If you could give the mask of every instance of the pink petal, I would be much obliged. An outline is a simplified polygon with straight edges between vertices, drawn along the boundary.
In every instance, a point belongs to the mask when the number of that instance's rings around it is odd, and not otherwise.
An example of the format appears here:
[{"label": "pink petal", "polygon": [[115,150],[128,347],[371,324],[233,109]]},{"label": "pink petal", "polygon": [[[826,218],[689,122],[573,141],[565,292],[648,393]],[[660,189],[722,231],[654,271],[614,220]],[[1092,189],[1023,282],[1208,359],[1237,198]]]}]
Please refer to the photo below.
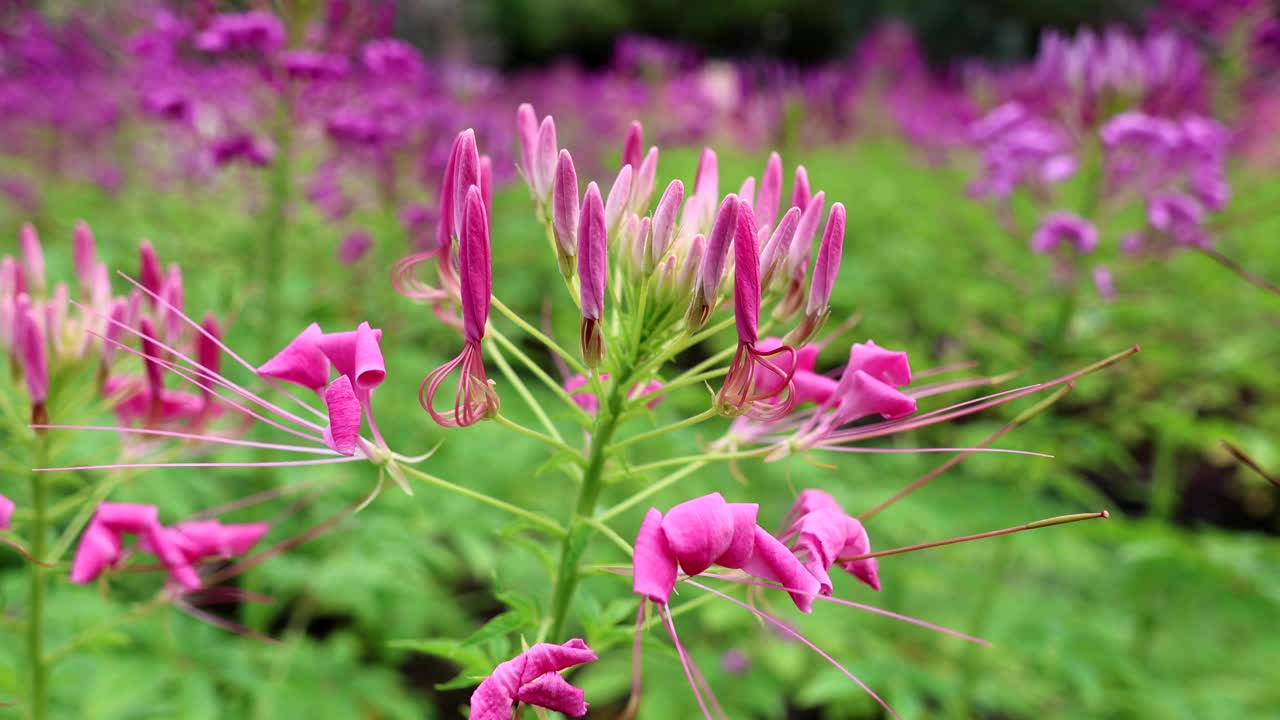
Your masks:
[{"label": "pink petal", "polygon": [[843,246],[846,230],[846,212],[842,203],[836,202],[831,208],[815,265],[806,312],[810,316],[814,316],[823,311],[829,304],[841,262]]},{"label": "pink petal", "polygon": [[245,555],[265,536],[270,529],[270,524],[265,522],[222,525],[219,541],[223,554],[232,556]]},{"label": "pink petal", "polygon": [[317,323],[312,323],[293,339],[275,356],[257,369],[259,375],[276,379],[295,384],[318,391],[328,383],[330,363],[320,345],[321,340],[325,335]]},{"label": "pink petal", "polygon": [[492,278],[490,232],[488,219],[478,188],[474,188],[465,197],[465,211],[459,250],[464,336],[468,342],[478,342],[483,338],[488,318],[492,292]]},{"label": "pink petal", "polygon": [[181,548],[163,527],[156,525],[146,530],[143,534],[150,549],[161,561],[166,567],[172,580],[181,586],[189,590],[199,589],[202,585],[199,577]]},{"label": "pink petal", "polygon": [[791,206],[803,210],[807,208],[811,199],[811,191],[806,169],[803,165],[798,165],[795,171],[792,198],[791,196]]},{"label": "pink petal", "polygon": [[94,522],[99,523],[117,533],[140,534],[151,528],[158,526],[158,510],[155,506],[129,503],[101,502],[98,507],[94,517]]},{"label": "pink petal", "polygon": [[633,591],[655,602],[667,603],[674,588],[677,574],[677,560],[671,549],[662,527],[663,521],[662,512],[651,508],[646,515],[639,529],[634,546],[633,563]]},{"label": "pink petal", "polygon": [[593,182],[588,185],[585,195],[578,230],[578,268],[581,284],[581,308],[583,317],[592,320],[601,320],[607,286],[608,264],[606,211],[597,185]]},{"label": "pink petal", "polygon": [[846,373],[860,370],[885,383],[900,387],[911,383],[911,371],[907,353],[887,350],[876,345],[871,339],[864,343],[854,344],[850,350]]},{"label": "pink petal", "polygon": [[562,253],[570,258],[576,254],[578,241],[577,236],[579,219],[581,211],[578,190],[578,179],[572,158],[568,150],[560,150],[553,189],[552,209],[553,213],[553,227]]},{"label": "pink petal", "polygon": [[515,699],[520,702],[544,708],[576,718],[584,716],[588,709],[583,690],[572,685],[561,675],[554,673],[549,673],[518,689]]},{"label": "pink petal", "polygon": [[574,638],[560,645],[549,643],[538,643],[531,647],[520,656],[525,660],[520,676],[522,684],[529,683],[545,673],[558,672],[574,666],[596,660],[598,656],[580,639]]},{"label": "pink petal", "polygon": [[351,379],[354,387],[364,391],[370,390],[378,385],[385,377],[385,369],[379,344],[382,334],[382,330],[370,328],[367,322],[362,322],[356,330],[334,333],[324,333],[315,339],[319,349],[339,373]]},{"label": "pink petal", "polygon": [[629,127],[625,137],[621,159],[621,165],[630,165],[634,168],[639,168],[642,157],[643,147],[643,129],[640,121],[633,121]]},{"label": "pink petal", "polygon": [[329,424],[324,430],[325,443],[333,450],[343,455],[352,456],[357,444],[362,418],[362,409],[348,376],[341,375],[331,383],[325,391],[324,396],[329,416]]},{"label": "pink petal", "polygon": [[102,571],[119,561],[121,553],[121,544],[119,533],[107,527],[95,519],[89,525],[81,537],[73,563],[70,578],[73,583],[86,584],[97,578]]},{"label": "pink petal", "polygon": [[683,200],[684,187],[680,180],[673,180],[667,187],[660,199],[653,213],[651,249],[652,258],[655,264],[665,256],[674,234],[676,224],[677,212]]},{"label": "pink petal", "polygon": [[751,207],[743,203],[739,209],[734,237],[735,267],[734,297],[736,322],[739,342],[753,344],[757,341],[761,298],[759,249],[754,214]]},{"label": "pink petal", "polygon": [[708,307],[713,306],[724,271],[730,246],[736,234],[741,203],[737,195],[731,194],[726,196],[718,211],[708,239],[700,270],[700,277],[703,299]]},{"label": "pink petal", "polygon": [[773,151],[769,157],[759,185],[758,194],[754,208],[758,224],[762,227],[772,228],[779,212],[782,190],[782,163],[779,154]]},{"label": "pink petal", "polygon": [[757,526],[755,533],[755,545],[752,559],[741,568],[757,578],[772,580],[795,591],[789,593],[798,609],[806,613],[811,611],[814,597],[821,589],[819,582],[799,561],[791,551],[776,538]]},{"label": "pink petal", "polygon": [[517,134],[520,142],[521,160],[521,167],[528,181],[532,184],[533,180],[532,175],[533,159],[537,140],[538,122],[534,108],[529,103],[523,103],[518,107],[516,117]]},{"label": "pink petal", "polygon": [[757,524],[758,504],[752,503],[730,503],[728,506],[733,516],[733,535],[728,549],[716,559],[715,564],[728,568],[741,568],[750,558],[754,551],[755,541],[754,537]]},{"label": "pink petal", "polygon": [[886,419],[897,419],[914,413],[917,409],[915,399],[904,394],[892,386],[880,381],[860,369],[850,375],[848,381],[843,377],[840,382],[840,398],[835,413],[834,426],[839,426],[865,416],[879,413]]},{"label": "pink petal", "polygon": [[0,493],[0,530],[5,530],[10,527],[12,515],[15,509],[15,503]]},{"label": "pink petal", "polygon": [[736,521],[735,514],[719,493],[713,493],[678,504],[669,510],[662,522],[662,528],[672,552],[679,562],[681,569],[689,576],[698,575],[709,567],[730,548],[734,538]]}]

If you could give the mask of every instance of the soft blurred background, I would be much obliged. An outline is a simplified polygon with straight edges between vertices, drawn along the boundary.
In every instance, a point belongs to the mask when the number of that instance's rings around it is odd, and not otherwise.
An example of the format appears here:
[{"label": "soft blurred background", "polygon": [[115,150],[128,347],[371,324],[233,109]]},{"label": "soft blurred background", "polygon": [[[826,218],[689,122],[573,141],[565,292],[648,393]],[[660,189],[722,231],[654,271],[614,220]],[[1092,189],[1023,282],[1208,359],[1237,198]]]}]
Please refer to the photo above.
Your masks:
[{"label": "soft blurred background", "polygon": [[[560,518],[569,481],[544,467],[545,451],[490,424],[446,433],[429,422],[412,393],[423,374],[457,352],[457,335],[393,291],[386,278],[395,259],[433,241],[438,181],[454,134],[471,126],[494,161],[494,292],[537,323],[550,302],[550,323],[571,340],[575,322],[518,174],[514,113],[522,100],[553,116],[584,177],[611,182],[631,119],[662,149],[659,181],[691,179],[700,148],[716,147],[724,190],[761,171],[770,150],[807,169],[813,185],[850,210],[836,317],[863,315],[851,336],[908,351],[917,369],[966,360],[989,375],[1021,369],[1023,382],[1054,378],[1137,343],[1143,352],[1079,386],[1001,443],[1056,457],[976,456],[868,524],[877,548],[1005,527],[1056,514],[1111,509],[1113,519],[884,559],[882,593],[846,588],[848,596],[992,639],[988,650],[833,605],[793,619],[908,718],[1266,718],[1280,708],[1280,639],[1273,630],[1280,605],[1280,490],[1232,456],[1223,440],[1280,474],[1280,298],[1261,287],[1280,278],[1280,35],[1274,4],[1252,0],[1141,2],[901,2],[493,0],[70,3],[0,0],[0,249],[16,255],[19,225],[30,221],[42,236],[51,277],[72,278],[72,225],[86,219],[108,264],[134,273],[142,238],[182,269],[189,313],[217,312],[233,347],[259,363],[309,322],[346,327],[368,318],[384,329],[389,378],[378,398],[379,421],[392,446],[419,453],[440,444],[431,472]],[[51,646],[74,649],[53,671],[55,718],[459,718],[475,679],[456,673],[511,656],[513,635],[545,606],[547,559],[500,515],[422,488],[411,498],[392,490],[337,528],[250,571],[237,582],[272,601],[219,607],[215,612],[280,641],[269,645],[148,604],[155,578],[119,576],[106,589],[55,584],[50,607]],[[1224,129],[1226,202],[1207,202],[1195,222],[1211,241],[1122,250],[1122,238],[1153,223],[1141,202],[1112,207],[1098,185],[1099,127],[1121,111],[1169,119],[1210,118]],[[878,718],[883,711],[832,668],[730,605],[714,603],[682,620],[686,640],[733,718]],[[153,503],[174,519],[288,482],[315,489],[272,521],[296,531],[315,526],[372,489],[368,468],[169,470],[112,474],[111,499]],[[658,505],[714,489],[760,500],[763,518],[779,518],[797,487],[822,487],[853,509],[875,505],[946,457],[875,453],[705,472]],[[576,625],[603,657],[578,675],[598,718],[620,716],[630,680],[628,584],[606,575],[584,584]],[[974,127],[1009,102],[1054,129],[1045,141],[1083,170],[994,192],[981,183],[1001,167]],[[0,552],[0,701],[21,696],[25,561]],[[697,711],[670,646],[656,637],[646,650],[645,718],[695,718]],[[27,431],[22,384],[5,371],[0,491],[24,503]],[[1095,220],[1101,243],[1089,256],[1034,254],[1028,244],[1044,213],[1066,208]],[[220,12],[273,11],[286,35],[224,50],[195,49]],[[1027,402],[892,440],[899,447],[974,445],[1027,406]],[[56,438],[57,464],[115,458],[116,438],[72,433]],[[50,406],[109,418],[100,398],[82,387]],[[674,396],[654,413],[670,422],[698,411],[702,397]],[[724,427],[673,435],[671,446],[695,452]],[[101,485],[72,473],[60,479],[67,497]],[[315,50],[283,63],[280,47]],[[844,351],[832,345],[822,359],[834,368]],[[630,537],[639,512],[617,523]],[[523,347],[551,367],[536,342]]]}]

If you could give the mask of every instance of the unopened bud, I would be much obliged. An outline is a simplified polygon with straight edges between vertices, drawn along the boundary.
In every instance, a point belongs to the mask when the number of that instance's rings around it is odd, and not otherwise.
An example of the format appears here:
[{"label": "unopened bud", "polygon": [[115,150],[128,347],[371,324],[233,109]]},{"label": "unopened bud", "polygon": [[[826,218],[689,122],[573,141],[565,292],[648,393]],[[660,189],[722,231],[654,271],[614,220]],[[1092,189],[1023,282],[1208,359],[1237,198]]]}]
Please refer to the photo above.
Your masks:
[{"label": "unopened bud", "polygon": [[609,192],[604,209],[604,216],[606,225],[611,235],[618,229],[624,211],[628,206],[633,183],[633,170],[631,165],[624,165],[619,172]]}]

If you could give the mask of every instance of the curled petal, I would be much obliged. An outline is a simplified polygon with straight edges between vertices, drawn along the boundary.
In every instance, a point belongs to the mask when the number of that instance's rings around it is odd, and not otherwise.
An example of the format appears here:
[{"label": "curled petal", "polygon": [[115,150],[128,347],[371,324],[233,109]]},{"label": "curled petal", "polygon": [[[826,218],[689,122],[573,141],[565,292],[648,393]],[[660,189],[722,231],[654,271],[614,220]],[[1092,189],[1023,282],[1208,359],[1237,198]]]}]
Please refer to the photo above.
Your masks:
[{"label": "curled petal", "polygon": [[900,387],[911,383],[911,371],[907,353],[887,350],[876,345],[871,339],[864,343],[857,343],[851,347],[845,373],[860,370],[885,383]]},{"label": "curled petal", "polygon": [[663,515],[659,510],[650,508],[640,527],[634,546],[633,565],[633,591],[657,603],[667,603],[674,588],[677,574],[677,560],[663,530]]},{"label": "curled petal", "polygon": [[330,363],[320,346],[320,339],[324,334],[317,323],[312,323],[290,342],[275,356],[257,369],[259,375],[292,383],[318,391],[328,383]]},{"label": "curled petal", "polygon": [[91,522],[81,537],[72,565],[70,580],[77,584],[86,584],[94,580],[106,569],[116,564],[121,556],[121,542],[119,533],[98,522]]},{"label": "curled petal", "polygon": [[324,393],[324,399],[328,410],[329,424],[324,430],[324,438],[327,445],[334,451],[343,455],[352,456],[357,443],[362,417],[362,409],[348,376],[341,375],[331,383]]},{"label": "curled petal", "polygon": [[385,378],[385,366],[380,346],[382,330],[371,328],[367,322],[362,322],[356,330],[336,333],[323,333],[316,339],[318,347],[339,373],[350,378],[354,388],[366,393],[381,383]]},{"label": "curled petal", "polygon": [[[420,403],[436,423],[443,427],[466,427],[496,415],[500,406],[498,395],[485,375],[480,344],[468,342],[460,355],[430,373],[422,382],[419,393]],[[461,371],[453,408],[442,413],[435,410],[434,401],[440,385],[458,367]]]},{"label": "curled petal", "polygon": [[720,493],[713,493],[675,505],[668,512],[662,522],[662,528],[672,552],[679,562],[681,569],[689,576],[701,574],[730,549],[735,535],[735,515]]}]

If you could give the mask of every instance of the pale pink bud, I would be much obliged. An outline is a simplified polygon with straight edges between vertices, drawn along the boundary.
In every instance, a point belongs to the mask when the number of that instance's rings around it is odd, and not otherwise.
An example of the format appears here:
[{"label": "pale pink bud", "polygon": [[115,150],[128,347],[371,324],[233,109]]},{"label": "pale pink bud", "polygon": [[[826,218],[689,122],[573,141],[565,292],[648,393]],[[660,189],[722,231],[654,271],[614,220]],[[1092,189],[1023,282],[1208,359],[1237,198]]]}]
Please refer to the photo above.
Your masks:
[{"label": "pale pink bud", "polygon": [[695,175],[694,188],[694,195],[703,198],[713,198],[718,197],[719,191],[717,158],[715,152],[709,147],[704,149],[700,157]]},{"label": "pale pink bud", "polygon": [[602,317],[607,279],[607,245],[606,210],[595,182],[588,184],[582,207],[578,231],[578,270],[581,282],[581,306],[583,318],[598,320]]},{"label": "pale pink bud", "polygon": [[639,215],[644,214],[648,208],[655,186],[659,152],[657,147],[651,147],[641,163],[634,177],[629,208],[631,212]]},{"label": "pale pink bud", "polygon": [[533,159],[534,167],[533,176],[535,197],[539,203],[544,205],[548,202],[555,173],[558,155],[558,149],[555,122],[550,115],[543,119],[538,131],[536,150]]},{"label": "pale pink bud", "polygon": [[480,180],[479,157],[474,131],[469,128],[460,134],[459,141],[455,146],[456,155],[452,191],[453,234],[456,238],[461,234],[466,199],[472,186],[479,187]]},{"label": "pale pink bud", "polygon": [[633,121],[629,127],[624,142],[621,164],[639,168],[643,149],[643,129],[640,121]]},{"label": "pale pink bud", "polygon": [[785,274],[780,274],[779,271],[787,260],[802,212],[799,208],[792,207],[783,215],[782,219],[764,247],[761,261],[762,287],[767,288],[771,286],[775,276],[785,278]]},{"label": "pale pink bud", "polygon": [[59,356],[63,355],[62,338],[69,313],[70,296],[68,285],[64,282],[59,282],[54,288],[50,298],[45,307],[45,315],[44,330],[46,339],[54,355]]},{"label": "pale pink bud", "polygon": [[695,236],[691,242],[688,252],[681,262],[677,285],[681,293],[686,295],[693,290],[696,283],[706,249],[706,238],[700,234]]},{"label": "pale pink bud", "polygon": [[0,350],[8,351],[13,348],[16,337],[16,305],[15,298],[0,294]]},{"label": "pale pink bud", "polygon": [[787,265],[791,274],[800,274],[805,271],[812,248],[812,244],[819,224],[821,220],[825,204],[825,194],[820,191],[811,199],[801,215],[791,246]]},{"label": "pale pink bud", "polygon": [[710,235],[707,241],[707,249],[702,261],[700,276],[700,285],[702,292],[702,300],[706,307],[713,307],[726,264],[729,250],[737,228],[741,202],[735,194],[726,196],[719,209]]},{"label": "pale pink bud", "polygon": [[813,317],[826,312],[828,308],[841,261],[844,238],[846,230],[846,211],[842,203],[836,202],[832,206],[818,254],[811,283],[806,315]]},{"label": "pale pink bud", "polygon": [[25,292],[25,282],[17,261],[12,256],[4,256],[0,261],[0,300],[13,298],[20,293]]},{"label": "pale pink bud", "polygon": [[569,150],[561,150],[558,159],[555,180],[553,186],[553,227],[562,257],[573,258],[577,251],[577,234],[580,211],[577,173]]},{"label": "pale pink bud", "polygon": [[534,156],[537,143],[538,123],[535,111],[529,103],[523,103],[518,107],[516,115],[516,126],[520,144],[521,156],[521,168],[532,190],[534,185],[532,173]]},{"label": "pale pink bud", "polygon": [[656,268],[655,295],[664,303],[674,302],[679,293],[678,280],[678,258],[674,255],[670,255]]},{"label": "pale pink bud", "polygon": [[650,217],[638,218],[634,215],[630,215],[624,225],[630,226],[634,225],[634,228],[628,227],[630,234],[630,257],[633,267],[645,274],[652,272],[653,267],[648,265],[651,225]]},{"label": "pale pink bud", "polygon": [[96,270],[97,264],[95,239],[90,228],[86,222],[80,220],[75,224],[73,232],[73,256],[76,275],[82,287],[92,288],[96,280]]},{"label": "pale pink bud", "polygon": [[778,153],[773,151],[769,157],[759,185],[758,194],[753,208],[758,226],[762,228],[772,228],[778,214],[782,190],[782,162]]},{"label": "pale pink bud", "polygon": [[23,269],[30,292],[33,296],[39,297],[43,295],[46,288],[45,263],[41,242],[36,229],[30,223],[26,223],[21,226],[20,233],[20,248],[22,256]]},{"label": "pale pink bud", "polygon": [[629,201],[632,188],[633,171],[631,165],[625,165],[619,172],[611,188],[604,206],[604,216],[606,227],[611,231],[616,230]]},{"label": "pale pink bud", "polygon": [[749,206],[754,205],[755,199],[756,180],[752,175],[745,179],[738,192],[738,194],[742,202]]},{"label": "pale pink bud", "polygon": [[806,169],[803,165],[797,165],[795,172],[793,190],[791,200],[791,206],[799,208],[803,210],[808,207],[812,196]]},{"label": "pale pink bud", "polygon": [[677,212],[683,199],[684,189],[683,183],[679,180],[673,180],[667,187],[660,199],[653,214],[652,227],[651,254],[653,264],[659,262],[666,253],[674,235]]}]

